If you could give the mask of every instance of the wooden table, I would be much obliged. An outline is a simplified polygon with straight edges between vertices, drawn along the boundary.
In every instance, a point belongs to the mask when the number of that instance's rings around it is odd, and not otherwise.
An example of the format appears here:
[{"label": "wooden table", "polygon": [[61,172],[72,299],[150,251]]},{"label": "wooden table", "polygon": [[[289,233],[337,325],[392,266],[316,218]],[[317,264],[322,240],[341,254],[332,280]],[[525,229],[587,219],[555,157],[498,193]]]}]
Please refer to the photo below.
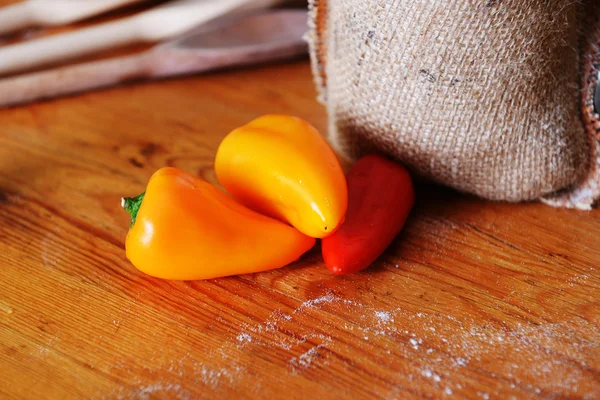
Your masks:
[{"label": "wooden table", "polygon": [[171,282],[150,278],[135,270],[125,257],[124,244],[129,218],[119,205],[121,196],[139,194],[154,170],[166,165],[179,167],[214,182],[213,161],[219,141],[232,129],[264,113],[283,112],[306,118],[325,133],[326,112],[316,101],[307,59],[283,64],[124,87],[0,111],[0,398],[37,399],[182,398],[388,399],[405,398],[600,398],[600,252],[596,237],[600,229],[600,213],[559,210],[539,204],[493,204],[430,185],[419,185],[417,205],[403,233],[372,268],[355,276],[333,277],[323,265],[318,246],[293,265],[266,273],[195,282]]}]

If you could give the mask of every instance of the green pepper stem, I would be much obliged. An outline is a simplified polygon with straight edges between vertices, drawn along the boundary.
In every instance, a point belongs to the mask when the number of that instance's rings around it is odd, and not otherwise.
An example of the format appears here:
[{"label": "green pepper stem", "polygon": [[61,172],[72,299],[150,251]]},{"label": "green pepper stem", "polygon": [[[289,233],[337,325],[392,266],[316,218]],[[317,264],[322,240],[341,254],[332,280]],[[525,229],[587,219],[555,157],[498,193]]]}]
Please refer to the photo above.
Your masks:
[{"label": "green pepper stem", "polygon": [[126,197],[122,198],[121,205],[131,216],[131,223],[130,228],[133,226],[136,220],[138,212],[144,198],[145,192],[144,192],[139,195],[135,197],[131,198],[132,197]]}]

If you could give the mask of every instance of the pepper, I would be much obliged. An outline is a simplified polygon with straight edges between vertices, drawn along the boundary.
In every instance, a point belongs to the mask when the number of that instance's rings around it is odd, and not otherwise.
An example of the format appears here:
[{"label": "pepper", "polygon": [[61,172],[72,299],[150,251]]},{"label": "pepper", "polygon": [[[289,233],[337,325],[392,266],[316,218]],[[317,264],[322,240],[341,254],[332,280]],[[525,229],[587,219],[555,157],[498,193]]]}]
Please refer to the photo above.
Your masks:
[{"label": "pepper", "polygon": [[265,115],[229,133],[220,144],[215,161],[215,170],[218,181],[236,200],[256,211],[288,223],[307,235],[316,238],[326,237],[336,230],[344,218],[347,207],[348,196],[344,172],[336,155],[327,142],[314,127],[302,119],[286,115]]},{"label": "pepper", "polygon": [[349,202],[345,221],[335,233],[322,240],[322,255],[329,270],[338,275],[358,272],[368,267],[383,253],[402,229],[415,201],[414,188],[408,171],[402,166],[378,154],[368,154],[357,161],[350,170],[347,176]]},{"label": "pepper", "polygon": [[126,238],[126,255],[136,268],[149,275],[160,278],[176,280],[190,280],[205,279],[264,271],[282,267],[296,260],[315,244],[315,239],[306,236],[287,224],[257,213],[241,205],[213,185],[177,168],[167,167],[156,171],[149,181],[145,193],[135,198],[125,198],[122,205],[131,214],[132,224]]}]

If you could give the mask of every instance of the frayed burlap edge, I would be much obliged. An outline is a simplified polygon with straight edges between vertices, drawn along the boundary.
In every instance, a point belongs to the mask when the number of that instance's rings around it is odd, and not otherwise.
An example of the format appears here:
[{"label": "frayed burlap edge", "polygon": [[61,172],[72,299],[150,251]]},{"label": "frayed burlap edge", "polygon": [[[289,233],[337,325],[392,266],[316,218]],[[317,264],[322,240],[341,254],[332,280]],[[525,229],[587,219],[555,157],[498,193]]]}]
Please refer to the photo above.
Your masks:
[{"label": "frayed burlap edge", "polygon": [[309,0],[308,5],[308,11],[309,15],[308,22],[308,31],[305,36],[305,38],[309,45],[309,50],[312,69],[314,82],[317,90],[317,100],[324,105],[327,103],[326,89],[327,85],[326,62],[326,41],[327,7],[326,0]]},{"label": "frayed burlap edge", "polygon": [[331,118],[332,112],[328,103],[327,86],[327,34],[329,30],[328,23],[328,7],[327,0],[308,0],[308,31],[305,36],[309,49],[310,59],[314,84],[316,88],[317,97],[317,101],[326,107],[329,116],[327,133],[326,136],[330,144],[336,153],[344,169],[348,171],[353,162],[335,139],[338,135],[335,120]]},{"label": "frayed burlap edge", "polygon": [[581,94],[582,108],[582,116],[590,147],[590,157],[592,161],[587,173],[581,182],[575,186],[541,199],[543,203],[556,207],[574,208],[584,210],[591,210],[596,204],[600,198],[600,117],[596,112],[594,105],[594,99],[595,89],[598,81],[600,66],[600,23],[588,28],[593,30],[587,35],[582,35],[588,42],[584,44],[582,62],[582,90]]}]

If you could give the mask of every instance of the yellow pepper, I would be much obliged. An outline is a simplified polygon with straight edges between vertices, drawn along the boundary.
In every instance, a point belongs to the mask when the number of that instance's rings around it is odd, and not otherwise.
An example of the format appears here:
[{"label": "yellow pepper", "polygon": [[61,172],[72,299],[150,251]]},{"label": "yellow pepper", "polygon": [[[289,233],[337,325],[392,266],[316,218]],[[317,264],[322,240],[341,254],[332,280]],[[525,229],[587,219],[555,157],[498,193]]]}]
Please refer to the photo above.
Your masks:
[{"label": "yellow pepper", "polygon": [[286,115],[266,115],[232,131],[222,142],[217,152],[215,163],[215,172],[220,183],[236,200],[254,210],[289,223],[303,233],[314,238],[323,238],[334,232],[341,223],[346,212],[348,197],[345,175],[337,157],[331,147],[316,129],[304,120]]},{"label": "yellow pepper", "polygon": [[126,239],[126,255],[136,268],[154,277],[177,280],[195,280],[258,272],[282,267],[296,260],[315,244],[315,239],[311,238],[282,222],[257,213],[239,204],[216,187],[179,169],[167,167],[155,172],[148,183],[145,193],[135,198],[125,198],[122,205],[132,216],[132,225]]}]

